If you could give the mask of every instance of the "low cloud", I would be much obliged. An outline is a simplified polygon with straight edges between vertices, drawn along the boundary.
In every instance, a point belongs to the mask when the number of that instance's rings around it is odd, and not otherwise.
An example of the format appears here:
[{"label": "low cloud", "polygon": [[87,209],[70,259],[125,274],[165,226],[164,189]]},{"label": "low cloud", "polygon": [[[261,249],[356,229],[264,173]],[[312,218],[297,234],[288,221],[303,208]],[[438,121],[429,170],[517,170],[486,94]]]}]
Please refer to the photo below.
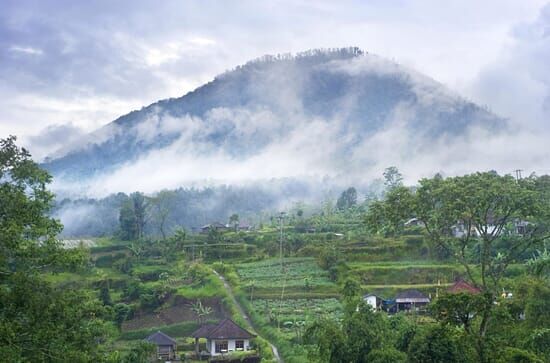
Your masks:
[{"label": "low cloud", "polygon": [[35,160],[42,161],[46,156],[54,155],[60,149],[72,144],[83,137],[86,133],[85,131],[71,123],[67,124],[55,125],[48,126],[36,134],[22,139],[22,143],[31,151]]}]

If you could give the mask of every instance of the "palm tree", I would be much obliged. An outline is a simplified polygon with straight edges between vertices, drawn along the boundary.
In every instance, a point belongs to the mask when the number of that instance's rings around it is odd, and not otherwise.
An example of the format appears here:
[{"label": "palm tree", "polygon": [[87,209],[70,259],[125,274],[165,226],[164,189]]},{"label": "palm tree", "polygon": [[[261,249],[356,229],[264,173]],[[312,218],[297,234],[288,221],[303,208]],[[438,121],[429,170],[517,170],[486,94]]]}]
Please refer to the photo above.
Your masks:
[{"label": "palm tree", "polygon": [[200,299],[198,299],[197,302],[192,304],[192,310],[196,313],[198,320],[199,325],[202,325],[204,322],[204,318],[212,313],[212,308],[207,306],[203,305]]}]

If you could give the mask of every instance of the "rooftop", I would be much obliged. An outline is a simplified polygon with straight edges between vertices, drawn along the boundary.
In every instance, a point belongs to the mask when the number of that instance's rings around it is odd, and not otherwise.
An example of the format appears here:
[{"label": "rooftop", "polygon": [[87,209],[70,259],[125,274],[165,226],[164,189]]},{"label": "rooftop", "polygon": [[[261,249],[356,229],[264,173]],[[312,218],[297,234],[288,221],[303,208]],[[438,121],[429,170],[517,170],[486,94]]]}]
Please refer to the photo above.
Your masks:
[{"label": "rooftop", "polygon": [[256,337],[246,330],[242,328],[230,319],[225,319],[217,324],[205,324],[195,331],[192,335],[195,338],[220,339],[250,339]]},{"label": "rooftop", "polygon": [[447,292],[452,293],[466,292],[476,294],[481,292],[481,290],[475,286],[471,285],[466,282],[462,280],[458,280],[460,281],[455,282],[452,286],[448,288]]},{"label": "rooftop", "polygon": [[176,345],[176,341],[172,338],[165,334],[160,331],[158,331],[144,339],[147,341],[153,343],[157,345]]}]

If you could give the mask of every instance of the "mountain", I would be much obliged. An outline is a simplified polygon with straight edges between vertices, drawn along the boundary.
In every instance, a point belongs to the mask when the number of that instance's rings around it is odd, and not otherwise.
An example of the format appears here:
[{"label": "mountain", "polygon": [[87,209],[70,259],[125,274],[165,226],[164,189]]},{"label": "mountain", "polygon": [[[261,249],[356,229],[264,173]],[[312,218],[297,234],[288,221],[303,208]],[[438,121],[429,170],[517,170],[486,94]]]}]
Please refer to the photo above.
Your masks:
[{"label": "mountain", "polygon": [[[499,130],[506,122],[490,112],[460,97],[427,76],[356,48],[325,50],[313,50],[293,55],[265,56],[217,76],[214,80],[181,97],[162,100],[136,111],[132,111],[57,153],[43,164],[58,179],[73,182],[121,178],[121,170],[130,171],[132,181],[142,172],[146,178],[164,174],[155,168],[181,169],[180,173],[165,175],[174,184],[204,180],[219,180],[230,183],[243,178],[298,177],[302,175],[337,176],[356,172],[377,164],[374,141],[386,132],[389,140],[410,145],[414,150],[425,149],[438,140],[452,140],[474,129]],[[124,185],[114,181],[108,192]]]}]

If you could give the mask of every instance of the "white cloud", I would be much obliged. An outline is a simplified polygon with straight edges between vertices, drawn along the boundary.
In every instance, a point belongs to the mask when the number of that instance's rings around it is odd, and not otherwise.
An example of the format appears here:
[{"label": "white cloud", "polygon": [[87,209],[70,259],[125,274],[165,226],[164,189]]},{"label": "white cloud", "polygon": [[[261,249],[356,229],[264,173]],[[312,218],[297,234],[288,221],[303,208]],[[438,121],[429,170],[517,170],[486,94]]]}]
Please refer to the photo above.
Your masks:
[{"label": "white cloud", "polygon": [[43,53],[44,52],[40,49],[31,47],[19,46],[14,45],[9,48],[11,51],[25,54],[32,55],[42,55]]}]

